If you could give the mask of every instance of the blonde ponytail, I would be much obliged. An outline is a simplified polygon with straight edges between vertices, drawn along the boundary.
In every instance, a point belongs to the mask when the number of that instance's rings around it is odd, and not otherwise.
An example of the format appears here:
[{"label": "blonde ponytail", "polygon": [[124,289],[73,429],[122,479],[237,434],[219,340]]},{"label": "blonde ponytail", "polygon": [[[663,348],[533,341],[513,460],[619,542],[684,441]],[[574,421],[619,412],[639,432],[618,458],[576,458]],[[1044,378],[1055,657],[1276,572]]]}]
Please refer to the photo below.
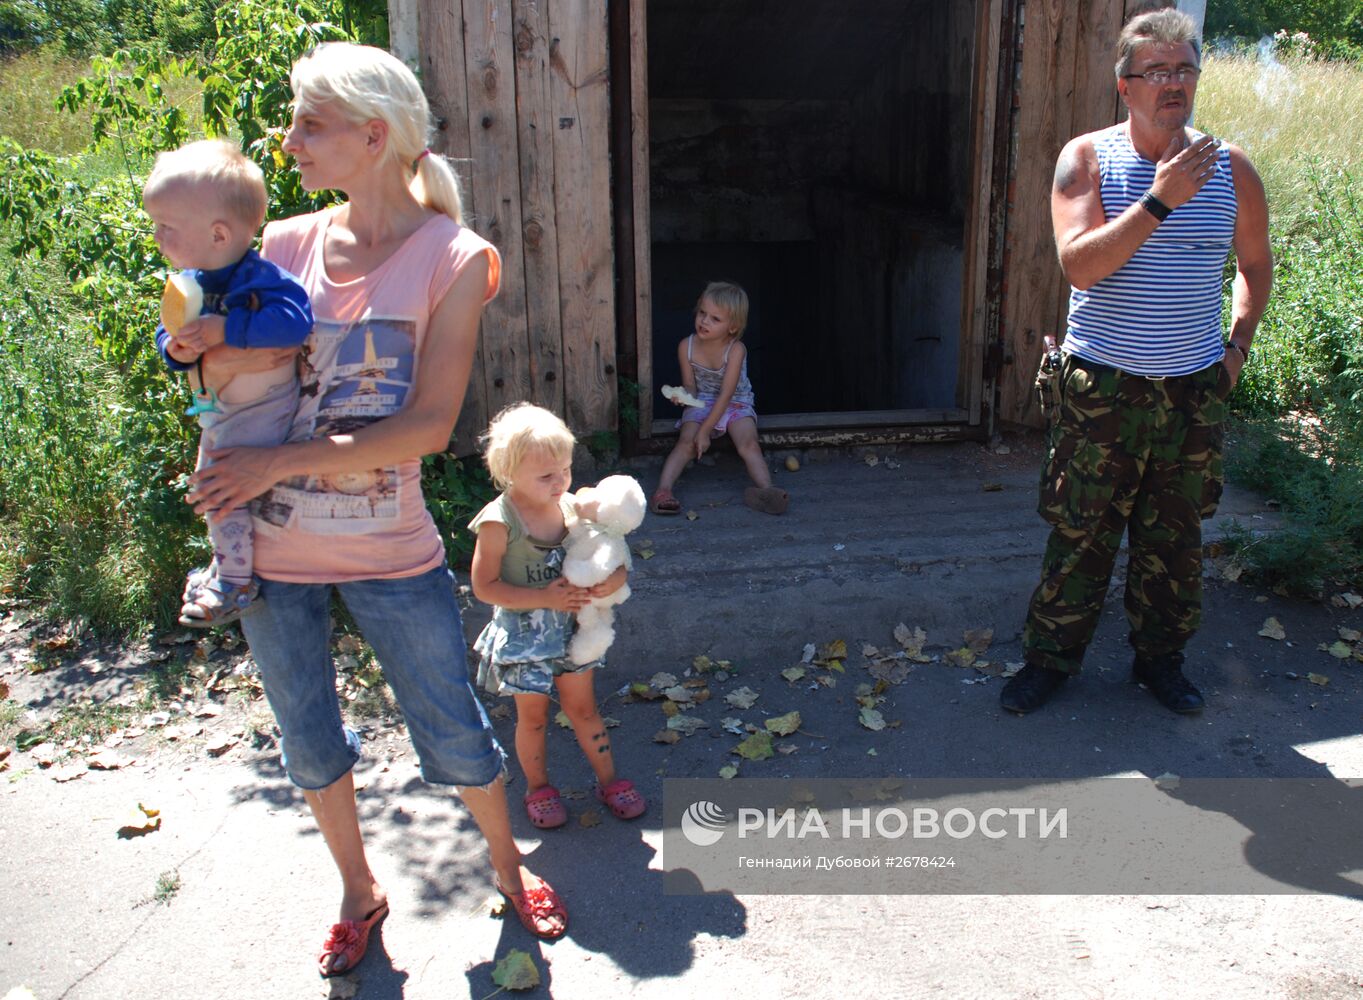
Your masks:
[{"label": "blonde ponytail", "polygon": [[432,130],[429,104],[413,72],[399,60],[382,49],[345,42],[328,42],[318,46],[295,63],[290,76],[296,107],[327,103],[336,105],[351,120],[358,123],[376,119],[384,121],[388,128],[387,156],[412,173],[410,188],[419,202],[462,223],[462,202],[458,180],[448,160],[427,150]]}]

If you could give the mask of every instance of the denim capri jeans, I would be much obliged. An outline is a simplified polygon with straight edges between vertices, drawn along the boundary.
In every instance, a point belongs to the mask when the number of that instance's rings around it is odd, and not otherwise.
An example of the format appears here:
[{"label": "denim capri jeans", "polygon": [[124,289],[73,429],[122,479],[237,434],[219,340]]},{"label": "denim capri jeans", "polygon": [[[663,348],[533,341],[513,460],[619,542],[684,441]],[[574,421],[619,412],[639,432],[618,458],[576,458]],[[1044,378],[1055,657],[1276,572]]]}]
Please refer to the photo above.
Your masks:
[{"label": "denim capri jeans", "polygon": [[259,599],[242,616],[242,626],[262,678],[264,690],[282,733],[282,763],[292,783],[310,791],[327,787],[351,770],[360,755],[357,736],[342,723],[330,650],[332,590],[337,590],[379,661],[404,716],[425,782],[483,788],[503,772],[505,756],[469,680],[464,636],[450,571],[443,565],[423,574],[395,579],[372,579],[334,584],[299,584],[263,580]]}]

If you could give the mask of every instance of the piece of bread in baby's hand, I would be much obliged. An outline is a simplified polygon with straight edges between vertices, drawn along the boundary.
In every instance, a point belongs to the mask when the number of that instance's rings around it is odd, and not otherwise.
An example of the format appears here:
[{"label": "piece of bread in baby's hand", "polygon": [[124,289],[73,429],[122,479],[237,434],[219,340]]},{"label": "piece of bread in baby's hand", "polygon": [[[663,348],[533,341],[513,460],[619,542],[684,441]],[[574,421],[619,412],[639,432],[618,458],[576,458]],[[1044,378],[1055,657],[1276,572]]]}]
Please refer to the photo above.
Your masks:
[{"label": "piece of bread in baby's hand", "polygon": [[664,384],[661,391],[664,397],[678,404],[690,407],[700,407],[704,405],[702,401],[693,395],[686,391],[684,387],[676,387]]},{"label": "piece of bread in baby's hand", "polygon": [[197,318],[202,311],[203,301],[202,288],[196,279],[186,273],[177,273],[168,278],[161,301],[160,315],[162,325],[171,336],[175,336],[185,324]]}]

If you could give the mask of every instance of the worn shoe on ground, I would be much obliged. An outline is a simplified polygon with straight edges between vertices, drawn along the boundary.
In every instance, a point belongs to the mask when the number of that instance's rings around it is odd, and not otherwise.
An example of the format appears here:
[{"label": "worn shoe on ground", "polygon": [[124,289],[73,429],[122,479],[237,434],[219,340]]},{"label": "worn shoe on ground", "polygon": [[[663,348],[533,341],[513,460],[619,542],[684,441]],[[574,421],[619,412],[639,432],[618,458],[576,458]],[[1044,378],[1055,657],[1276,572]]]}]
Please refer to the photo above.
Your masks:
[{"label": "worn shoe on ground", "polygon": [[1133,681],[1142,685],[1165,707],[1179,714],[1196,714],[1204,708],[1204,698],[1198,690],[1182,673],[1183,656],[1180,652],[1160,657],[1146,659],[1138,656],[1133,663]]},{"label": "worn shoe on ground", "polygon": [[1069,678],[1069,674],[1028,663],[1010,679],[1001,691],[1000,704],[1004,709],[1020,714],[1026,714],[1042,706]]}]

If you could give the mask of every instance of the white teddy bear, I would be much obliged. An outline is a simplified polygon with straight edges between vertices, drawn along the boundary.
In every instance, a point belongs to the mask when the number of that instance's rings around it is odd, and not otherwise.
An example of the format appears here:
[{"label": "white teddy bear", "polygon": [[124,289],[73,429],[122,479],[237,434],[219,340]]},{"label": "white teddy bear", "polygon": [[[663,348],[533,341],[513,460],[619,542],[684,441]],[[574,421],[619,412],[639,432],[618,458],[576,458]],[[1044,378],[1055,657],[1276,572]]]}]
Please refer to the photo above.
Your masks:
[{"label": "white teddy bear", "polygon": [[[578,517],[570,519],[562,575],[574,586],[588,588],[603,582],[620,566],[631,568],[632,560],[624,536],[642,523],[646,507],[644,491],[636,480],[626,475],[613,475],[602,480],[597,486],[580,488],[574,496]],[[575,664],[582,665],[603,657],[614,640],[614,607],[629,598],[630,590],[627,582],[609,596],[594,598],[577,613],[577,630],[569,645],[569,655]]]}]

